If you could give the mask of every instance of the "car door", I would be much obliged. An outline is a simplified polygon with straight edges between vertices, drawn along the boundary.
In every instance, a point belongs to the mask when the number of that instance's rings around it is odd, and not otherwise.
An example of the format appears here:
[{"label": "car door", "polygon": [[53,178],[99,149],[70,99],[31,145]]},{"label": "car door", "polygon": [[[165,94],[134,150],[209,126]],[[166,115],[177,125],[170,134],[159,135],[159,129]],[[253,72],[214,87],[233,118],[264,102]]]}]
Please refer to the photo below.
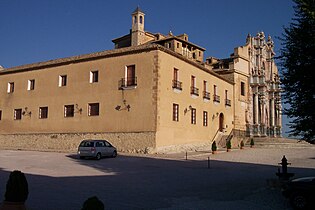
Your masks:
[{"label": "car door", "polygon": [[106,156],[111,156],[113,152],[113,149],[110,143],[106,141],[104,141],[106,153]]},{"label": "car door", "polygon": [[98,141],[100,142],[97,142],[98,147],[98,151],[100,152],[102,156],[106,156],[106,152],[105,145],[103,141]]}]

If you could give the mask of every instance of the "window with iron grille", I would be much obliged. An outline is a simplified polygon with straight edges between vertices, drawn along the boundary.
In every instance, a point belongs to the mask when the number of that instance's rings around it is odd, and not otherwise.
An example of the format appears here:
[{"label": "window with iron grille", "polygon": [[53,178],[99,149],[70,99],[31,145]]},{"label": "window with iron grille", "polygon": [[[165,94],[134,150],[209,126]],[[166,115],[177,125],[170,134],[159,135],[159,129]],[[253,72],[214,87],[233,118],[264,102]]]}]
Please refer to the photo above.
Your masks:
[{"label": "window with iron grille", "polygon": [[74,105],[65,105],[64,108],[64,117],[74,117]]},{"label": "window with iron grille", "polygon": [[44,119],[48,118],[48,107],[40,107],[39,110],[39,119]]},{"label": "window with iron grille", "polygon": [[208,112],[207,111],[203,111],[203,126],[208,126]]},{"label": "window with iron grille", "polygon": [[98,116],[99,114],[99,103],[91,103],[89,104],[88,105],[88,115],[91,116]]},{"label": "window with iron grille", "polygon": [[14,120],[21,120],[22,118],[22,109],[15,109],[14,112]]},{"label": "window with iron grille", "polygon": [[179,105],[177,104],[173,104],[173,121],[179,121]]},{"label": "window with iron grille", "polygon": [[196,110],[197,109],[193,108],[191,110],[191,124],[196,124]]}]

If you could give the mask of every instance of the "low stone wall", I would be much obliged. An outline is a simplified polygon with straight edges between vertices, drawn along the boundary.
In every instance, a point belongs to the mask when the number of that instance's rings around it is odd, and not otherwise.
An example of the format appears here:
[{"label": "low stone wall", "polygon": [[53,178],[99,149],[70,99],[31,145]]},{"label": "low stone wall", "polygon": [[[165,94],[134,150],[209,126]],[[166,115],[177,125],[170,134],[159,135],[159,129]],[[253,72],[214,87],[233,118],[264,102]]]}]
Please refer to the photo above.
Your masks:
[{"label": "low stone wall", "polygon": [[27,150],[45,151],[68,152],[76,152],[79,144],[83,139],[105,139],[112,143],[116,147],[119,152],[138,153],[150,153],[155,152],[155,132],[135,132],[133,133],[86,133],[64,134],[0,134],[0,149]]}]

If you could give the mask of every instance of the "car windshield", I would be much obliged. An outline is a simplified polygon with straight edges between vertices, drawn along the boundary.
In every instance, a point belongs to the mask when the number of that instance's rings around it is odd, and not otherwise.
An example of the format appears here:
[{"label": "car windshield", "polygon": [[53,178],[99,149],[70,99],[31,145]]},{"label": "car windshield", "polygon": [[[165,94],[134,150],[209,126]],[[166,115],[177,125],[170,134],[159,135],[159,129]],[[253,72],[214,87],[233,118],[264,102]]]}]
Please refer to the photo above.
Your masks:
[{"label": "car windshield", "polygon": [[94,142],[87,141],[83,141],[82,143],[81,141],[80,147],[93,147],[94,146]]}]

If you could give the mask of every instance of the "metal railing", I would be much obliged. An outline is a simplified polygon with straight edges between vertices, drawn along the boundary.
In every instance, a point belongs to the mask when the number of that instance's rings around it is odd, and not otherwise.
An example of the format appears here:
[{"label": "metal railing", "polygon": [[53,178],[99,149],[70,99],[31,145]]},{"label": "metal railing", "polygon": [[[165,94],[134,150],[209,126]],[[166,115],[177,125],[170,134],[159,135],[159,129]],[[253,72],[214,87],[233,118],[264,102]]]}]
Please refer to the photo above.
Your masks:
[{"label": "metal railing", "polygon": [[210,100],[210,93],[206,91],[203,91],[203,98],[206,99]]},{"label": "metal railing", "polygon": [[172,88],[179,89],[177,90],[182,90],[182,82],[176,80],[172,80]]},{"label": "metal railing", "polygon": [[225,105],[227,106],[231,106],[231,100],[229,99],[225,99]]},{"label": "metal railing", "polygon": [[191,87],[191,89],[190,93],[194,95],[199,96],[199,89],[195,87]]},{"label": "metal railing", "polygon": [[220,96],[219,96],[215,94],[213,96],[213,101],[216,102],[220,103]]},{"label": "metal railing", "polygon": [[119,80],[118,85],[119,89],[125,89],[123,88],[133,87],[137,86],[137,77],[132,77],[130,78],[121,78],[123,79]]}]

